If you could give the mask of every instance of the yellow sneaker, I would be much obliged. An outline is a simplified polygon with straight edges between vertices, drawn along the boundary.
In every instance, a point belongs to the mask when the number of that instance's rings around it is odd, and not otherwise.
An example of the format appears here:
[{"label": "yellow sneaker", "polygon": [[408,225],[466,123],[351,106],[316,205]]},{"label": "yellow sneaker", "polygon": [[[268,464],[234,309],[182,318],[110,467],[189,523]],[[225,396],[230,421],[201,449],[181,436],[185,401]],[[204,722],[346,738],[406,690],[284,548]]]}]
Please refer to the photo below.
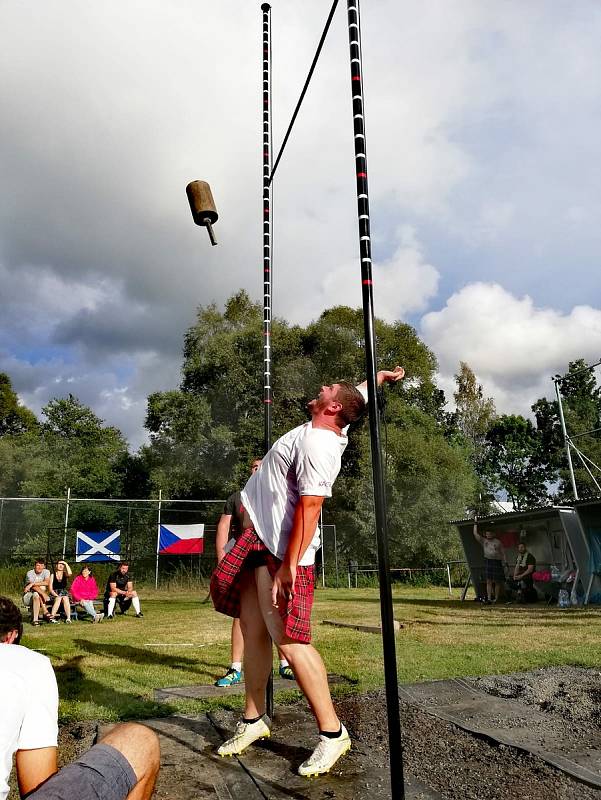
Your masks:
[{"label": "yellow sneaker", "polygon": [[246,748],[256,741],[270,736],[270,722],[268,718],[264,716],[253,723],[247,723],[243,721],[238,722],[233,736],[221,745],[218,749],[218,754],[223,757],[226,756],[238,755],[243,752]]}]

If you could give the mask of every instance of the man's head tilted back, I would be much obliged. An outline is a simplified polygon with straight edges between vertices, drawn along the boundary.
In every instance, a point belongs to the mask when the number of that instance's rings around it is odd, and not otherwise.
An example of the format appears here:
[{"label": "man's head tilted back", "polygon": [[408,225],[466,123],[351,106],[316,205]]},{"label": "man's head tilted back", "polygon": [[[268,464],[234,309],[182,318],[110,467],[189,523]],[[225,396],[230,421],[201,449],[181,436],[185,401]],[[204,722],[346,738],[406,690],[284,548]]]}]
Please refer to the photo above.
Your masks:
[{"label": "man's head tilted back", "polygon": [[367,407],[363,395],[352,383],[346,381],[342,381],[337,384],[338,388],[336,394],[336,398],[340,403],[342,407],[338,412],[337,416],[343,427],[359,420],[365,414]]},{"label": "man's head tilted back", "polygon": [[23,631],[22,616],[20,611],[14,603],[8,598],[0,596],[0,644],[18,644],[21,638]]}]

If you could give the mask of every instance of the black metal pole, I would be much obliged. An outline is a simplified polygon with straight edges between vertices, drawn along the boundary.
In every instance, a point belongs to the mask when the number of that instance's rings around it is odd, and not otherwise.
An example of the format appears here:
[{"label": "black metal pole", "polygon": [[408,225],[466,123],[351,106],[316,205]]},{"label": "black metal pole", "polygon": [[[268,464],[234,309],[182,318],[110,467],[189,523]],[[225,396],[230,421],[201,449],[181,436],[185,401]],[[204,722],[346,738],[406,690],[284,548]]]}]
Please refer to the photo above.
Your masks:
[{"label": "black metal pole", "polygon": [[389,565],[386,501],[381,455],[380,436],[377,402],[376,349],[374,318],[369,206],[362,70],[359,0],[347,0],[355,153],[355,164],[358,210],[359,240],[366,357],[366,369],[374,494],[384,661],[390,757],[391,797],[402,800],[405,796],[404,787],[395,636]]},{"label": "black metal pole", "polygon": [[[264,298],[263,321],[263,343],[264,385],[263,392],[264,414],[264,452],[267,453],[271,446],[271,420],[272,398],[271,375],[271,330],[272,308],[271,231],[271,109],[271,57],[270,6],[267,2],[261,5],[262,15],[262,44],[263,82],[262,86],[263,108],[263,278]],[[273,719],[273,680],[270,673],[266,694],[266,714]]]}]

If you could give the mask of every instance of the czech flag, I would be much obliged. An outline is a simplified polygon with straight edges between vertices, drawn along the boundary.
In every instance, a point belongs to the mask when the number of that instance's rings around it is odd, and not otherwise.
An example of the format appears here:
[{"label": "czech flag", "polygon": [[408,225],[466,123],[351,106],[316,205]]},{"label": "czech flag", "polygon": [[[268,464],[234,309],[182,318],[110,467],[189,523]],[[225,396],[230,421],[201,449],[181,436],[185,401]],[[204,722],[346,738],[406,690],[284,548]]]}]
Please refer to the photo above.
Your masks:
[{"label": "czech flag", "polygon": [[159,527],[159,554],[177,554],[181,555],[190,554],[199,554],[203,553],[204,545],[204,524],[180,525],[165,525],[161,524]]}]

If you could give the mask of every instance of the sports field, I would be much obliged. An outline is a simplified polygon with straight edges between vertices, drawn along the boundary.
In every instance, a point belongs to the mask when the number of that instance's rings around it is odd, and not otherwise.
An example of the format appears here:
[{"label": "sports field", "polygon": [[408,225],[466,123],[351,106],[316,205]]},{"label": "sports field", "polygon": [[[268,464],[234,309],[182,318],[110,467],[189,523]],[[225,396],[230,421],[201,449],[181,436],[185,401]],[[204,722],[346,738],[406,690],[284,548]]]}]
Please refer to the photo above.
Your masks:
[{"label": "sports field", "polygon": [[[61,720],[118,720],[155,717],[177,710],[192,713],[217,706],[238,707],[240,696],[207,701],[177,701],[167,705],[154,702],[154,688],[212,683],[222,672],[229,659],[229,620],[215,613],[210,604],[202,602],[204,596],[176,597],[149,591],[141,591],[144,619],[135,619],[132,613],[97,625],[81,621],[68,625],[25,626],[24,644],[51,657],[59,683]],[[482,606],[469,600],[463,603],[441,588],[418,589],[405,587],[394,591],[395,616],[405,627],[397,634],[398,680],[406,682],[457,676],[503,673],[554,665],[577,665],[597,667],[601,662],[601,612],[597,608],[561,610],[554,607]],[[324,658],[329,672],[337,673],[357,682],[353,687],[334,687],[334,692],[365,691],[383,685],[382,647],[380,635],[322,625],[323,620],[376,625],[379,620],[379,597],[377,589],[343,590],[318,590],[313,614],[314,640]],[[299,698],[295,691],[276,696],[276,703]]]}]

